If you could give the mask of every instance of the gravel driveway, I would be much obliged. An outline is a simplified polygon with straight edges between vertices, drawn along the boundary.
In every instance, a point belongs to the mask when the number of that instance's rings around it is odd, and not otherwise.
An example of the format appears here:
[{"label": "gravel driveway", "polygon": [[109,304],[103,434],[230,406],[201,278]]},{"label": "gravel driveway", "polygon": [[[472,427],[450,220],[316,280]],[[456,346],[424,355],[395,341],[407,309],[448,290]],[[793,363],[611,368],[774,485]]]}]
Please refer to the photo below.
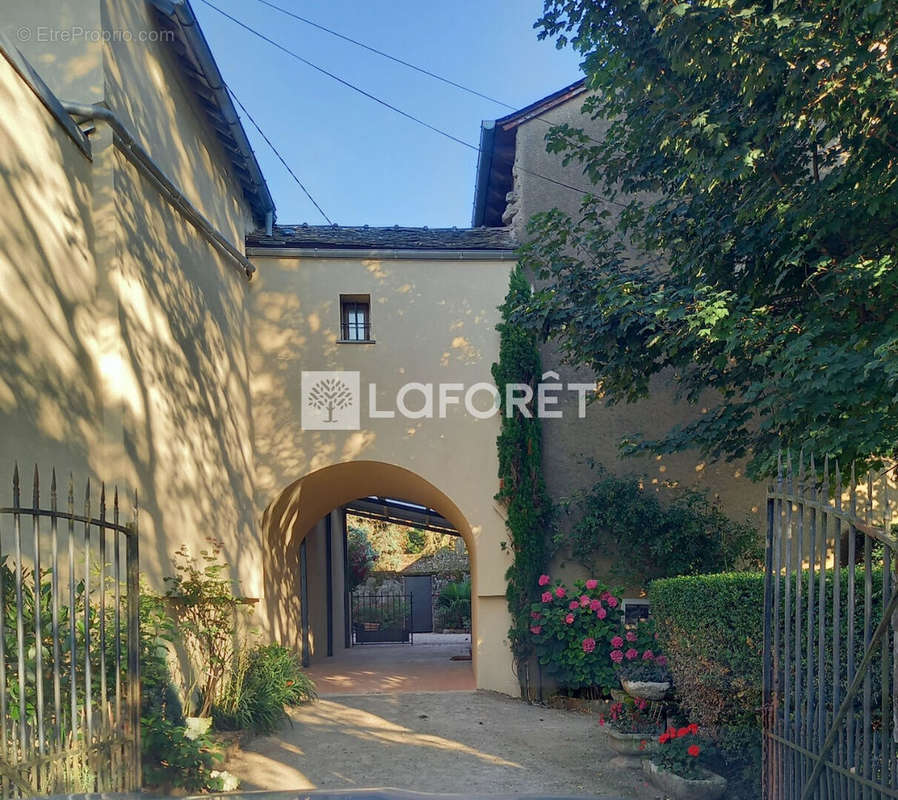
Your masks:
[{"label": "gravel driveway", "polygon": [[642,772],[609,766],[610,753],[603,744],[594,716],[525,704],[497,693],[461,692],[378,694],[331,696],[292,711],[290,723],[274,736],[257,738],[230,759],[227,768],[241,779],[243,790],[327,789],[334,790],[387,787],[423,792],[471,794],[506,794],[511,793],[596,796],[645,800],[660,796],[643,781]]}]

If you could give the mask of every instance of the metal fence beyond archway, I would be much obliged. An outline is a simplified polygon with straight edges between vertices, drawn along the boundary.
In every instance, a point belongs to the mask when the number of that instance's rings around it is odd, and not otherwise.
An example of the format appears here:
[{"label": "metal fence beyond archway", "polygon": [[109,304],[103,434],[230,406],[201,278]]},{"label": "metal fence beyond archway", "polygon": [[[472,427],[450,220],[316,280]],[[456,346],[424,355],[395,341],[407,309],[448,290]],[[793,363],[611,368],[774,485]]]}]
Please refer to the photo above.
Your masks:
[{"label": "metal fence beyond archway", "polygon": [[140,787],[139,582],[136,496],[128,524],[121,520],[118,490],[113,491],[108,508],[105,486],[100,487],[98,506],[94,506],[89,480],[76,513],[75,487],[71,477],[59,502],[55,471],[51,475],[48,505],[41,504],[38,470],[35,466],[31,505],[22,505],[18,469],[14,469],[11,507],[0,507],[0,703],[0,794],[3,798],[53,794],[136,790]]},{"label": "metal fence beyond archway", "polygon": [[838,465],[825,461],[821,472],[800,458],[796,474],[790,459],[769,491],[764,631],[764,768],[764,800],[806,800],[810,798],[898,798],[898,765],[896,761],[898,706],[894,693],[898,683],[898,581],[896,577],[898,542],[892,530],[892,500],[886,476],[867,475],[858,485],[853,472],[844,487]]}]

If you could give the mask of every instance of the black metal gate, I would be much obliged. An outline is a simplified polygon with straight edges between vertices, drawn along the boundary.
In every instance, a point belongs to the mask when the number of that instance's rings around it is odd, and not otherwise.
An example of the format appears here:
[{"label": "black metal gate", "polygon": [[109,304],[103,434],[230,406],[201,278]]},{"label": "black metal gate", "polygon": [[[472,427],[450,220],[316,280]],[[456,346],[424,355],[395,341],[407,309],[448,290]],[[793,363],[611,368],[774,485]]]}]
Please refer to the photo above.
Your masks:
[{"label": "black metal gate", "polygon": [[898,706],[893,692],[898,684],[898,596],[896,576],[898,541],[892,531],[892,505],[887,477],[868,475],[859,487],[852,471],[847,488],[843,486],[838,464],[824,463],[821,477],[812,458],[805,471],[804,458],[800,458],[796,476],[790,459],[768,492],[768,514],[764,644],[764,797],[768,800],[805,800],[809,798],[898,798],[898,765],[896,761]]},{"label": "black metal gate", "polygon": [[130,523],[121,522],[117,489],[112,493],[111,519],[107,519],[106,490],[101,486],[97,515],[93,516],[90,483],[86,485],[81,513],[76,513],[74,484],[70,477],[62,510],[59,506],[55,470],[50,481],[49,508],[41,508],[38,472],[35,467],[31,506],[22,506],[17,467],[13,477],[13,503],[0,510],[0,792],[1,798],[54,794],[137,790],[140,785],[139,586],[136,496]]},{"label": "black metal gate", "polygon": [[352,616],[353,644],[392,643],[406,643],[413,644],[412,624],[413,600],[411,595],[401,594],[354,594],[352,596]]}]

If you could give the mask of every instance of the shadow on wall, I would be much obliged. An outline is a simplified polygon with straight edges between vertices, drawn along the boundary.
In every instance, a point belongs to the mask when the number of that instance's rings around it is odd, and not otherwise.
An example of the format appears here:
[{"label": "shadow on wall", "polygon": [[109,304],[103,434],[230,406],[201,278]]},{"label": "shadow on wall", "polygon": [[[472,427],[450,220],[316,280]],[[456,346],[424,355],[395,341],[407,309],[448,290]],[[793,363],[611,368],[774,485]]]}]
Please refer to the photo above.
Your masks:
[{"label": "shadow on wall", "polygon": [[261,595],[261,555],[246,543],[259,540],[253,517],[252,433],[248,381],[245,284],[239,273],[184,221],[120,154],[113,155],[104,129],[93,137],[93,164],[84,156],[4,60],[0,59],[0,185],[6,199],[0,210],[0,277],[5,288],[0,299],[0,426],[4,447],[0,469],[11,472],[13,458],[39,460],[43,467],[134,487],[140,494],[142,539],[154,545],[141,548],[142,569],[157,587],[173,550],[185,542],[195,552],[209,535],[223,540],[227,559],[248,595]]},{"label": "shadow on wall", "polygon": [[415,473],[395,465],[370,461],[357,461],[338,464],[313,472],[285,488],[264,513],[262,526],[264,539],[266,614],[274,636],[279,641],[298,650],[301,646],[300,609],[299,546],[314,524],[331,511],[355,499],[373,495],[394,497],[433,508],[450,521],[466,543],[471,563],[472,585],[472,615],[476,621],[476,543],[470,526],[455,504],[438,489]]}]

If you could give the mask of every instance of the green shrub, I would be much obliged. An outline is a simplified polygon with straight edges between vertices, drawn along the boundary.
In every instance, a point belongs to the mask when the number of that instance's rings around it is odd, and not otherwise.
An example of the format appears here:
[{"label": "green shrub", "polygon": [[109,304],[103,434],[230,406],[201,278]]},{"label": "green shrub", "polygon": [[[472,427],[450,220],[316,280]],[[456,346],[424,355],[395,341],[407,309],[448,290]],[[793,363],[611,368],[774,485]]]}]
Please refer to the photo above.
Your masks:
[{"label": "green shrub", "polygon": [[[758,774],[760,751],[764,593],[763,573],[732,573],[660,579],[650,584],[649,597],[661,644],[668,655],[678,701],[686,715],[715,737],[722,754],[732,763],[741,761],[748,774]],[[824,672],[817,670],[816,634],[811,667],[813,692],[819,680],[831,688],[833,676],[831,617],[835,572],[829,569],[825,574],[824,597],[828,624],[824,647]],[[847,688],[848,567],[839,572],[842,613],[841,617],[840,680],[843,697]],[[863,658],[864,567],[855,567],[855,664]],[[882,565],[871,569],[873,591],[871,597],[873,627],[882,616]],[[872,683],[873,724],[877,727],[880,703],[878,680]],[[804,648],[800,657],[786,678],[792,684],[795,666],[807,675],[807,654]],[[880,655],[877,650],[870,668],[873,675],[879,675]],[[807,604],[807,572],[802,573],[802,594]],[[857,696],[855,712],[861,713],[862,697]],[[784,635],[782,607],[780,611],[780,636]],[[818,585],[816,575],[813,590],[817,602]],[[794,592],[795,576],[792,572],[790,591]]]},{"label": "green shrub", "polygon": [[187,737],[187,728],[166,718],[163,713],[153,712],[141,719],[141,742],[144,785],[167,793],[174,787],[190,792],[209,791],[220,791],[224,788],[221,778],[211,774],[223,758],[220,746],[212,737],[205,735],[192,739]]},{"label": "green shrub", "polygon": [[759,711],[761,703],[764,590],[763,573],[725,573],[653,580],[649,589],[649,597],[660,644],[667,654],[680,705],[691,720],[710,732],[727,731],[722,747],[743,748],[759,740]]},{"label": "green shrub", "polygon": [[443,626],[448,628],[463,629],[469,628],[471,624],[471,581],[449,582],[443,587],[437,599],[438,614]]},{"label": "green shrub", "polygon": [[366,581],[378,557],[378,553],[374,549],[365,530],[358,527],[349,527],[347,534],[348,587],[351,592]]},{"label": "green shrub", "polygon": [[241,649],[235,656],[229,686],[220,705],[215,708],[213,712],[216,727],[227,729],[249,729],[259,733],[271,733],[286,717],[285,706],[294,706],[315,700],[317,696],[314,684],[304,673],[295,654],[279,644],[259,645],[248,653]]},{"label": "green shrub", "polygon": [[763,554],[762,539],[753,525],[733,521],[710,503],[704,494],[687,491],[665,507],[654,492],[646,490],[641,480],[635,476],[620,477],[610,474],[603,466],[597,465],[598,479],[589,490],[569,500],[566,505],[576,519],[569,532],[558,537],[569,545],[574,556],[588,566],[598,554],[607,555],[610,546],[616,554],[614,572],[620,579],[635,580],[714,572],[747,567],[760,567]]}]

